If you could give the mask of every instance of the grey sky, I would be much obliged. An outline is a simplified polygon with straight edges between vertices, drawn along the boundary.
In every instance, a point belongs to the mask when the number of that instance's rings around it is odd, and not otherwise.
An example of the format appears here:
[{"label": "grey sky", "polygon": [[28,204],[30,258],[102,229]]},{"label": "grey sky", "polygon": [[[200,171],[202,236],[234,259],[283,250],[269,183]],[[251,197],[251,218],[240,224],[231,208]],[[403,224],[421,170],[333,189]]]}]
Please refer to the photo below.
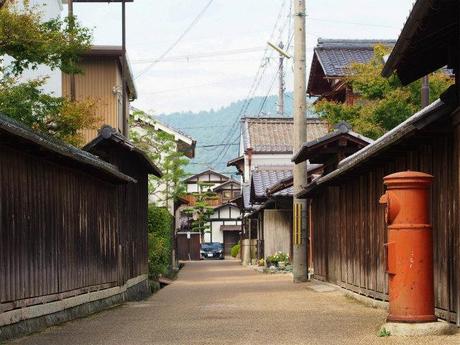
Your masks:
[{"label": "grey sky", "polygon": [[[290,0],[215,0],[201,19],[201,20],[163,61],[158,63],[135,81],[140,95],[134,106],[156,113],[192,110],[197,111],[220,107],[247,96],[264,53],[263,49],[272,32],[283,4],[278,27],[286,26],[281,38],[287,43],[288,31],[288,15]],[[412,5],[412,0],[357,0],[353,1],[333,0],[307,1],[307,33],[308,61],[311,61],[311,51],[318,38],[397,38]],[[127,5],[128,23],[128,51],[135,76],[146,69],[148,62],[159,57],[179,36],[210,0],[136,0]],[[120,44],[120,4],[76,4],[76,13],[84,25],[94,28],[95,44]],[[261,82],[254,95],[264,96],[268,94],[277,69],[277,59],[270,59]],[[234,51],[247,48],[251,52],[218,56],[209,53]],[[286,70],[288,91],[292,89],[292,69],[289,65]],[[279,34],[278,28],[273,39],[278,40]],[[271,92],[276,95],[276,83]],[[196,58],[197,53],[208,56]],[[275,53],[270,52],[270,56],[275,57]]]}]

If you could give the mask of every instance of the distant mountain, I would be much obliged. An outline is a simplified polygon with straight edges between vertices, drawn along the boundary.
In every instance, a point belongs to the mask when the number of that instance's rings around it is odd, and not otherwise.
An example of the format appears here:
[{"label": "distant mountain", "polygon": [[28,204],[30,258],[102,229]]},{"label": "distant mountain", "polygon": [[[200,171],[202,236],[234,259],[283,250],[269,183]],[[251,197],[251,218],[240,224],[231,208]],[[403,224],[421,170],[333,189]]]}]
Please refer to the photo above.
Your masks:
[{"label": "distant mountain", "polygon": [[[186,112],[157,115],[158,120],[165,124],[193,137],[197,142],[197,146],[195,158],[190,163],[187,169],[189,173],[197,173],[210,167],[218,171],[230,174],[235,173],[235,170],[226,166],[227,161],[237,157],[239,152],[240,118],[242,109],[245,102],[241,100],[220,109],[216,110],[197,112]],[[256,97],[251,100],[248,108],[243,115],[250,116],[277,116],[277,96],[271,96],[267,98],[263,97]],[[292,95],[288,93],[285,100],[286,116],[291,116],[292,110]],[[209,145],[222,145],[220,146],[205,147]]]}]

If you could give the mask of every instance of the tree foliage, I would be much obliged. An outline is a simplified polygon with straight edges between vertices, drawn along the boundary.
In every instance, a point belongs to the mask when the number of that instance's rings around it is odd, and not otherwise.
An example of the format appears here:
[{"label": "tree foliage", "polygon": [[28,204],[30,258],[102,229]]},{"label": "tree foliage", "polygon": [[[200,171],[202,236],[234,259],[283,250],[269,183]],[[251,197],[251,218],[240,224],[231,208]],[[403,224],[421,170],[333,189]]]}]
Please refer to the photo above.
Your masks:
[{"label": "tree foliage", "polygon": [[[332,125],[336,124],[341,121],[346,121],[352,125],[355,131],[374,139],[401,123],[421,108],[421,80],[414,82],[407,86],[403,86],[395,74],[388,78],[381,77],[381,72],[384,62],[384,56],[389,53],[389,48],[378,44],[374,49],[374,57],[367,63],[363,64],[355,63],[350,66],[350,72],[346,80],[358,97],[353,104],[345,104],[322,100],[315,104],[315,110]],[[430,101],[436,100],[453,82],[449,76],[442,70],[429,75],[430,85]]]},{"label": "tree foliage", "polygon": [[14,5],[12,1],[8,1],[0,10],[0,56],[9,55],[15,59],[6,67],[3,73],[11,74],[18,76],[26,69],[36,69],[41,63],[53,68],[58,68],[66,73],[76,73],[80,72],[78,65],[78,57],[90,47],[92,35],[89,29],[83,27],[72,17],[66,17],[63,21],[59,18],[43,21],[39,8],[30,6],[27,0],[21,8]]},{"label": "tree foliage", "polygon": [[96,114],[96,100],[89,99],[78,101],[71,101],[64,97],[58,97],[43,92],[47,77],[32,79],[24,78],[26,71],[36,69],[41,65],[46,65],[53,69],[58,68],[64,72],[73,74],[81,72],[78,66],[78,57],[91,46],[91,31],[80,26],[75,18],[57,19],[43,21],[38,8],[29,6],[28,1],[20,8],[14,5],[12,1],[8,1],[0,10],[0,112],[26,124],[35,130],[48,134],[75,145],[83,144],[82,130],[95,128],[101,119]]},{"label": "tree foliage", "polygon": [[193,197],[194,195],[195,202],[193,206],[185,209],[183,212],[187,215],[192,218],[191,227],[191,231],[201,233],[202,239],[204,241],[204,234],[211,232],[209,221],[211,216],[214,212],[214,208],[210,206],[210,202],[217,199],[217,194],[210,189],[214,184],[203,182],[198,182],[198,192],[192,193]]},{"label": "tree foliage", "polygon": [[148,154],[151,160],[155,162],[159,167],[163,174],[161,178],[152,175],[149,180],[149,186],[150,194],[155,196],[161,205],[167,205],[184,195],[186,191],[185,185],[183,181],[186,175],[185,166],[189,163],[183,152],[177,152],[176,143],[174,136],[168,133],[157,130],[150,124],[155,121],[142,111],[136,111],[130,119],[130,138],[137,146]]},{"label": "tree foliage", "polygon": [[151,279],[156,280],[161,276],[167,274],[171,265],[172,242],[171,233],[173,219],[166,208],[157,207],[153,205],[150,205],[148,211],[148,233],[149,265],[149,275]]}]

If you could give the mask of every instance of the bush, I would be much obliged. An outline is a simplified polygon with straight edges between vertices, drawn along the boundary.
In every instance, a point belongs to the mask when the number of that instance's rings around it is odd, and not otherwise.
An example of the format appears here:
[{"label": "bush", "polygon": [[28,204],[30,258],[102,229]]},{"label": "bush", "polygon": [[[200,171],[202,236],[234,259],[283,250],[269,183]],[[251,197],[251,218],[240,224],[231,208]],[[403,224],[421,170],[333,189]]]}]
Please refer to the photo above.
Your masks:
[{"label": "bush", "polygon": [[234,258],[236,258],[238,255],[240,251],[240,244],[238,244],[234,245],[231,249],[231,256]]},{"label": "bush", "polygon": [[270,266],[270,264],[276,265],[280,262],[283,262],[288,263],[289,261],[289,254],[278,251],[274,255],[270,256],[267,257],[266,260],[267,265]]},{"label": "bush", "polygon": [[149,275],[150,279],[157,280],[160,276],[168,273],[171,265],[171,260],[172,244],[171,235],[173,218],[167,209],[158,207],[151,205],[148,210],[148,239]]}]

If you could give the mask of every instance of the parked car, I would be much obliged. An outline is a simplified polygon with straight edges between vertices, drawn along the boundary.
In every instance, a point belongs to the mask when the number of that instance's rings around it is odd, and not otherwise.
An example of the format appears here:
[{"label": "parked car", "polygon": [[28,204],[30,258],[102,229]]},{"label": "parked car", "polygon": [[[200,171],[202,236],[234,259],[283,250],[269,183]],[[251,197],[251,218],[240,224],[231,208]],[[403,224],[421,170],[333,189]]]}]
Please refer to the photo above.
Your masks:
[{"label": "parked car", "polygon": [[217,242],[213,242],[211,243],[202,243],[201,246],[200,253],[201,259],[218,259],[223,260],[224,258],[224,245],[221,243]]}]

